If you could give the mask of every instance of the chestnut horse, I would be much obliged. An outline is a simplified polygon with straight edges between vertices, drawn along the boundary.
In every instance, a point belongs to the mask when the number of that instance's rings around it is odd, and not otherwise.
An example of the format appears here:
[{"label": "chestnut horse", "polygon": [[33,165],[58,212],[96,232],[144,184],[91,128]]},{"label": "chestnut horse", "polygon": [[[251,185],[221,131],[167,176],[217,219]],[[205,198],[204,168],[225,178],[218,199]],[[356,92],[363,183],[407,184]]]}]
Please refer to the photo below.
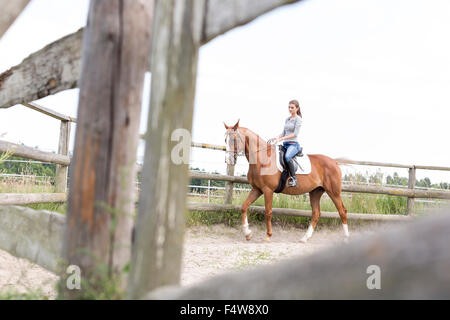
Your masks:
[{"label": "chestnut horse", "polygon": [[[250,164],[247,177],[252,189],[241,207],[243,232],[247,240],[251,239],[252,233],[248,226],[247,213],[247,208],[263,194],[265,203],[265,214],[267,226],[267,234],[266,241],[270,241],[272,234],[272,227],[271,223],[273,194],[279,183],[281,174],[276,165],[276,146],[268,143],[262,139],[258,135],[247,128],[239,127],[239,121],[233,126],[228,126],[224,123],[226,130],[225,136],[226,150],[226,164],[235,165],[238,155],[245,155]],[[341,171],[336,160],[330,158],[324,155],[315,154],[309,156],[311,163],[311,174],[297,175],[298,183],[296,187],[284,187],[282,194],[297,195],[309,193],[312,210],[312,217],[307,232],[301,240],[305,244],[312,235],[320,216],[320,199],[325,191],[336,206],[343,224],[345,240],[349,237],[347,222],[347,211],[341,199],[341,186],[342,180]]]}]

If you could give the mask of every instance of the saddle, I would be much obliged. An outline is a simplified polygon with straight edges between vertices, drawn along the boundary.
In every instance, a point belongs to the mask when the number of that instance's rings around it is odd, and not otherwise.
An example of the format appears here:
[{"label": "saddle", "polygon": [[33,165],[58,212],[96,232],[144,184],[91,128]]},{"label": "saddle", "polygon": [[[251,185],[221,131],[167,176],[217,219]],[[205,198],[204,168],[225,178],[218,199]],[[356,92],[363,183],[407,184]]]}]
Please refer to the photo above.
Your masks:
[{"label": "saddle", "polygon": [[[283,145],[279,145],[279,152],[280,158],[279,156],[281,166],[283,167],[284,171],[287,171],[287,164],[285,160],[285,155],[286,149]],[[301,147],[301,150],[296,154],[295,154],[293,158],[295,166],[297,169],[298,162],[296,161],[296,157],[301,157],[303,156],[302,149]]]},{"label": "saddle", "polygon": [[[288,167],[284,157],[286,150],[286,149],[283,145],[279,145],[279,160],[281,165],[283,169],[279,183],[278,187],[273,191],[276,193],[280,193],[284,188],[286,184],[286,182],[289,176]],[[298,162],[296,161],[296,157],[301,157],[303,156],[302,149],[301,147],[301,150],[296,154],[293,156],[295,170],[297,170],[298,166]]]}]

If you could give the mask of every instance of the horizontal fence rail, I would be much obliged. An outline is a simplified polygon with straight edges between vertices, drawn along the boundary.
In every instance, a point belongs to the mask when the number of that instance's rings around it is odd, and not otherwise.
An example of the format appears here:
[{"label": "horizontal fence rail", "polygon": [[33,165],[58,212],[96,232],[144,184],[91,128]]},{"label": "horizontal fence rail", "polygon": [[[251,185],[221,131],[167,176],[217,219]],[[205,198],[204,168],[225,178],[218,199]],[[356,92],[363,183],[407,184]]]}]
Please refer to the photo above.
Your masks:
[{"label": "horizontal fence rail", "polygon": [[0,205],[25,205],[43,203],[52,203],[65,202],[67,198],[66,193],[26,193],[22,194],[10,193],[0,193]]},{"label": "horizontal fence rail", "polygon": [[[402,188],[395,188],[378,186],[356,185],[348,185],[344,184],[341,191],[348,192],[380,194],[411,197],[422,198],[450,199],[450,191],[419,190]],[[199,179],[208,180],[231,181],[229,182],[247,184],[249,183],[246,177],[232,176],[217,174],[199,173],[201,172],[190,171],[190,177]]]},{"label": "horizontal fence rail", "polygon": [[33,148],[13,143],[5,141],[0,140],[0,153],[11,153],[11,155],[29,159],[34,160],[55,164],[58,164],[66,166],[70,165],[70,157],[66,155],[56,154],[54,153],[41,151]]},{"label": "horizontal fence rail", "polygon": [[[53,153],[40,151],[33,148],[15,144],[10,142],[4,141],[0,141],[0,152],[12,151],[14,155],[15,155],[34,160],[41,161],[48,163],[60,164],[70,164],[70,159],[68,156],[64,156],[62,163],[59,162],[62,160],[54,160],[49,157],[53,156],[58,155]],[[388,163],[368,161],[361,161],[342,159],[335,159],[340,164],[349,164],[365,166],[391,167],[400,168],[405,168],[407,169],[412,168],[426,170],[450,171],[450,167],[435,166],[413,165],[409,165]],[[226,150],[225,146],[210,144],[192,142],[191,147],[201,148],[206,149],[224,151]],[[35,151],[46,155],[39,156],[38,155],[39,159],[35,159],[31,151]],[[20,152],[23,150],[14,150],[13,146],[18,146],[22,147],[26,151]],[[71,121],[76,122],[76,119],[72,118],[71,117]],[[139,171],[143,166],[138,165]],[[140,138],[143,139],[145,135],[141,135]],[[9,144],[11,147],[7,148]],[[30,153],[27,152],[30,150]],[[22,153],[23,155],[18,154]]]},{"label": "horizontal fence rail", "polygon": [[[410,165],[369,161],[358,161],[346,159],[335,159],[340,165],[350,165],[373,166],[409,169],[410,173],[409,181],[409,185],[404,187],[394,187],[374,185],[360,185],[343,183],[342,188],[343,192],[357,193],[380,194],[395,196],[408,197],[408,213],[412,213],[414,208],[414,198],[435,199],[450,199],[450,191],[435,190],[419,188],[414,186],[416,169],[450,171],[450,167]],[[13,155],[32,160],[55,164],[67,167],[72,159],[67,155],[50,153],[41,151],[33,148],[0,140],[0,153],[9,152]],[[228,175],[218,174],[204,173],[196,171],[190,171],[190,178],[194,178],[204,180],[213,180],[226,182],[225,191],[225,204],[230,206],[233,192],[233,190],[239,190],[233,187],[234,183],[249,184],[247,178],[242,176],[233,176],[234,168],[228,165],[227,169]],[[64,201],[62,195],[65,194],[60,192],[56,197],[49,194],[42,194],[38,196],[27,194],[16,194],[9,196],[0,197],[0,204],[26,204],[44,202],[59,202]],[[63,123],[72,122],[76,122],[75,118],[63,115],[34,103],[27,103],[23,105],[59,120]],[[226,146],[203,143],[192,142],[191,147],[222,151],[226,150]],[[142,166],[138,165],[138,171],[142,171]],[[139,137],[142,139],[146,136],[144,134]],[[60,187],[59,190],[65,189]]]},{"label": "horizontal fence rail", "polygon": [[56,119],[61,121],[65,121],[76,122],[76,118],[61,114],[55,111],[45,107],[39,105],[35,103],[23,103],[23,105],[31,109],[39,112]]},{"label": "horizontal fence rail", "polygon": [[[347,219],[357,220],[400,221],[408,221],[412,217],[403,215],[381,214],[355,213],[347,213]],[[227,211],[225,210],[237,211],[241,211],[241,205],[223,204],[199,203],[188,203],[188,209],[196,211]],[[272,208],[272,215],[279,215],[301,217],[311,217],[311,210],[306,210],[283,208]],[[261,206],[250,206],[247,210],[259,214],[265,214],[265,207]],[[338,212],[331,212],[321,211],[321,217],[328,218],[333,218],[340,219]]]}]

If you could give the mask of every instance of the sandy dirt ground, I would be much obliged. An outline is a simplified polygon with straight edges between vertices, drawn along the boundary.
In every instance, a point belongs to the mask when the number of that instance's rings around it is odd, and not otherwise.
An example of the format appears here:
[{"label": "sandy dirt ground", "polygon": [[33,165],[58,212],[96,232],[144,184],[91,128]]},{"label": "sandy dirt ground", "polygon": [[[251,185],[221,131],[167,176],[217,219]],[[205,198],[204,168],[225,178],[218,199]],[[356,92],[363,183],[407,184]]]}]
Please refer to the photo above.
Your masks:
[{"label": "sandy dirt ground", "polygon": [[58,279],[56,275],[37,265],[32,263],[25,259],[20,259],[15,257],[4,251],[0,250],[0,296],[6,294],[7,292],[22,293],[41,291],[42,295],[46,296],[50,299],[56,298],[56,294],[55,285]]},{"label": "sandy dirt ground", "polygon": [[[319,228],[306,245],[299,241],[306,230],[291,227],[283,229],[274,225],[271,243],[264,241],[265,233],[263,226],[250,226],[253,232],[253,238],[247,242],[238,228],[231,228],[223,225],[205,226],[191,227],[186,231],[181,281],[181,285],[189,285],[225,272],[248,269],[258,265],[270,263],[295,256],[303,256],[306,260],[308,255],[315,253],[339,243],[343,242],[343,232],[341,228]],[[50,299],[54,299],[56,295],[55,285],[58,279],[56,275],[24,259],[19,259],[0,249],[0,293],[10,290],[23,293],[29,291],[39,290]],[[366,226],[355,230],[350,229],[351,239],[356,239],[360,236],[374,233],[376,228]]]}]

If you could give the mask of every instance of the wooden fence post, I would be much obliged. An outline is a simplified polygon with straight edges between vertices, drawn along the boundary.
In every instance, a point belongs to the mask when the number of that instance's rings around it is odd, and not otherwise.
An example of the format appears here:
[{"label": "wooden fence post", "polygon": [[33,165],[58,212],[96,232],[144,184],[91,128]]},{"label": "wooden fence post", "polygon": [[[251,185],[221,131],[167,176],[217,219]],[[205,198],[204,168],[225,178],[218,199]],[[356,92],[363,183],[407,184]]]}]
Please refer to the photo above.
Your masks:
[{"label": "wooden fence post", "polygon": [[[67,155],[69,154],[69,146],[71,125],[71,121],[61,121],[59,141],[58,154]],[[68,166],[57,165],[56,169],[55,182],[55,193],[65,193],[67,189],[67,184]]]},{"label": "wooden fence post", "polygon": [[208,203],[210,203],[210,192],[211,182],[210,184],[211,180],[208,180],[208,187],[207,191]]},{"label": "wooden fence post", "polygon": [[[231,204],[232,203],[233,195],[233,189],[234,183],[231,181],[227,181],[226,183],[226,187],[225,202],[223,203],[227,204]],[[232,176],[234,176],[234,171],[235,167],[236,166],[227,164],[227,175]]]},{"label": "wooden fence post", "polygon": [[[409,189],[413,189],[415,188],[416,176],[416,167],[414,166],[410,168],[409,169],[409,174],[408,187]],[[407,204],[407,214],[409,215],[414,213],[414,204],[415,198],[413,197],[408,197]]]},{"label": "wooden fence post", "polygon": [[104,290],[104,284],[111,283],[111,278],[123,280],[122,268],[129,263],[131,248],[131,232],[133,221],[135,194],[136,162],[143,82],[149,57],[153,11],[153,0],[114,0],[106,1],[92,0],[90,4],[88,21],[83,40],[83,54],[75,147],[72,162],[66,225],[62,251],[63,265],[78,265],[82,274],[81,290],[67,290],[65,281],[67,277],[66,270],[61,270],[60,295],[64,298],[78,298],[86,295],[89,289],[90,296]]},{"label": "wooden fence post", "polygon": [[0,7],[1,11],[0,20],[0,39],[11,25],[21,13],[28,4],[30,0],[13,0],[15,1],[7,0],[0,0]]},{"label": "wooden fence post", "polygon": [[[188,163],[197,71],[198,52],[200,47],[205,6],[205,0],[166,0],[156,2],[154,31],[152,45],[151,64],[152,76],[150,110],[146,139],[146,148],[142,176],[142,187],[139,202],[139,211],[136,223],[136,235],[133,251],[128,291],[128,298],[135,299],[141,298],[150,290],[159,286],[179,283],[180,278],[186,208],[186,187],[189,181]],[[173,134],[183,132],[187,134],[180,139],[183,144],[183,161],[174,161],[173,148],[180,142]]]}]

